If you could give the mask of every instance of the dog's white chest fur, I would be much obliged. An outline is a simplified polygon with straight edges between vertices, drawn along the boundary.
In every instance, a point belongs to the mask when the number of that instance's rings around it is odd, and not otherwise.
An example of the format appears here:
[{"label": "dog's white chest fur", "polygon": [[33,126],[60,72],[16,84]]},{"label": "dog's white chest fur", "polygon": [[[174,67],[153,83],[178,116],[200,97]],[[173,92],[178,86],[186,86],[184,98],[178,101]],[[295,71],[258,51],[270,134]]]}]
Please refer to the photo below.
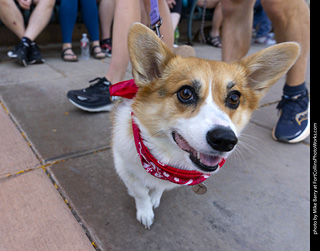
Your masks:
[{"label": "dog's white chest fur", "polygon": [[136,203],[137,213],[136,217],[147,229],[152,225],[154,216],[153,209],[159,207],[161,196],[164,191],[178,186],[176,184],[156,178],[146,172],[142,165],[138,154],[137,153],[131,128],[131,108],[132,100],[123,100],[121,104],[118,105],[115,111],[113,139],[113,152],[116,171],[127,187],[130,195],[134,197]]}]

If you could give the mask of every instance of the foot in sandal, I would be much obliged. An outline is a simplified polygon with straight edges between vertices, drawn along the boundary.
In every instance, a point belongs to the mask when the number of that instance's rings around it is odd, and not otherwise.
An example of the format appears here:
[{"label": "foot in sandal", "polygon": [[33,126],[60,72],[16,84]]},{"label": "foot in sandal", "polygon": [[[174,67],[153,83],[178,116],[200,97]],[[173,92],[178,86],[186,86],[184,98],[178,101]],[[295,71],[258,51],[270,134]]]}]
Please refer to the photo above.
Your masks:
[{"label": "foot in sandal", "polygon": [[63,51],[62,49],[61,57],[64,61],[69,62],[77,62],[78,60],[77,56],[74,53],[72,49],[71,45],[66,45],[68,46],[63,46]]},{"label": "foot in sandal", "polygon": [[103,51],[99,45],[93,45],[92,49],[91,50],[91,55],[96,59],[102,59],[107,57],[106,53],[104,52]]},{"label": "foot in sandal", "polygon": [[219,36],[211,36],[210,32],[209,34],[207,34],[205,35],[206,43],[215,47],[220,48],[222,47],[221,40]]}]

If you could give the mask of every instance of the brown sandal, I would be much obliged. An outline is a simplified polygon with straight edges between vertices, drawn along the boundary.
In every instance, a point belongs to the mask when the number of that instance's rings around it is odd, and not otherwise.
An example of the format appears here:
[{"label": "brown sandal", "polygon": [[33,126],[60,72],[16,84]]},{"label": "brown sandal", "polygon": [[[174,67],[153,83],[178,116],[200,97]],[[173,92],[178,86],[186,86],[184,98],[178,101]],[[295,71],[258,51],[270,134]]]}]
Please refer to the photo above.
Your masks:
[{"label": "brown sandal", "polygon": [[77,57],[72,59],[66,59],[65,56],[77,56],[73,53],[66,53],[66,51],[71,50],[72,52],[72,48],[71,47],[67,47],[69,48],[66,48],[62,51],[61,56],[62,59],[66,62],[77,62],[78,60],[78,58]]}]

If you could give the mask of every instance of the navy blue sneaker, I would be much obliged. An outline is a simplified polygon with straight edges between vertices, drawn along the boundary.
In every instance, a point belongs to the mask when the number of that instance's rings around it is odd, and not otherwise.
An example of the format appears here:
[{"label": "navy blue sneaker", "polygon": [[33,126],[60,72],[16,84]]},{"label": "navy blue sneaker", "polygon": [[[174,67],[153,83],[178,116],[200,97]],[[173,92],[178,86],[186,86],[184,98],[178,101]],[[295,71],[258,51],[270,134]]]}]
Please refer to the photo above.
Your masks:
[{"label": "navy blue sneaker", "polygon": [[89,81],[90,83],[95,82],[95,83],[84,89],[76,90],[71,90],[67,93],[67,97],[72,104],[81,109],[90,112],[112,111],[112,99],[110,98],[109,87],[112,84],[104,77],[102,78],[97,78],[93,80]]},{"label": "navy blue sneaker", "polygon": [[282,96],[282,100],[278,104],[277,108],[281,114],[277,124],[273,130],[272,135],[275,140],[287,143],[296,143],[301,141],[308,137],[310,132],[310,109],[308,91],[305,92],[292,97],[285,95]]}]

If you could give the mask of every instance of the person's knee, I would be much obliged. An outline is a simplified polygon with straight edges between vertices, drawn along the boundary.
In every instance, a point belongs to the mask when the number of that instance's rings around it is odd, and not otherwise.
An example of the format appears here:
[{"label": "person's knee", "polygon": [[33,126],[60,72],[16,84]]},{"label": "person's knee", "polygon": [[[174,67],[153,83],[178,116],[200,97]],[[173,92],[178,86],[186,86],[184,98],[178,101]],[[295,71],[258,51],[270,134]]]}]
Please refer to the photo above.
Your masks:
[{"label": "person's knee", "polygon": [[[266,12],[269,17],[270,18],[274,20],[283,21],[283,20],[285,17],[285,11],[287,11],[291,8],[284,8],[286,6],[282,3],[287,1],[283,0],[261,0],[261,5],[262,3],[263,8]],[[288,7],[290,6],[290,2],[288,6]]]},{"label": "person's knee", "polygon": [[286,24],[290,22],[295,22],[295,19],[300,19],[300,15],[305,15],[305,4],[304,0],[261,0],[261,3],[268,16],[274,24],[275,23],[281,23],[285,25]]},{"label": "person's knee", "polygon": [[48,8],[53,8],[55,4],[56,1],[54,0],[35,0],[33,1],[35,5],[39,4],[41,1],[41,3],[45,3]]},{"label": "person's knee", "polygon": [[0,0],[0,4],[1,6],[4,5],[9,5],[9,2],[13,2],[15,0]]},{"label": "person's knee", "polygon": [[250,10],[250,8],[253,8],[253,3],[254,5],[255,0],[221,0],[222,10],[224,17],[230,16],[236,14],[234,13],[239,13],[246,10]]}]

